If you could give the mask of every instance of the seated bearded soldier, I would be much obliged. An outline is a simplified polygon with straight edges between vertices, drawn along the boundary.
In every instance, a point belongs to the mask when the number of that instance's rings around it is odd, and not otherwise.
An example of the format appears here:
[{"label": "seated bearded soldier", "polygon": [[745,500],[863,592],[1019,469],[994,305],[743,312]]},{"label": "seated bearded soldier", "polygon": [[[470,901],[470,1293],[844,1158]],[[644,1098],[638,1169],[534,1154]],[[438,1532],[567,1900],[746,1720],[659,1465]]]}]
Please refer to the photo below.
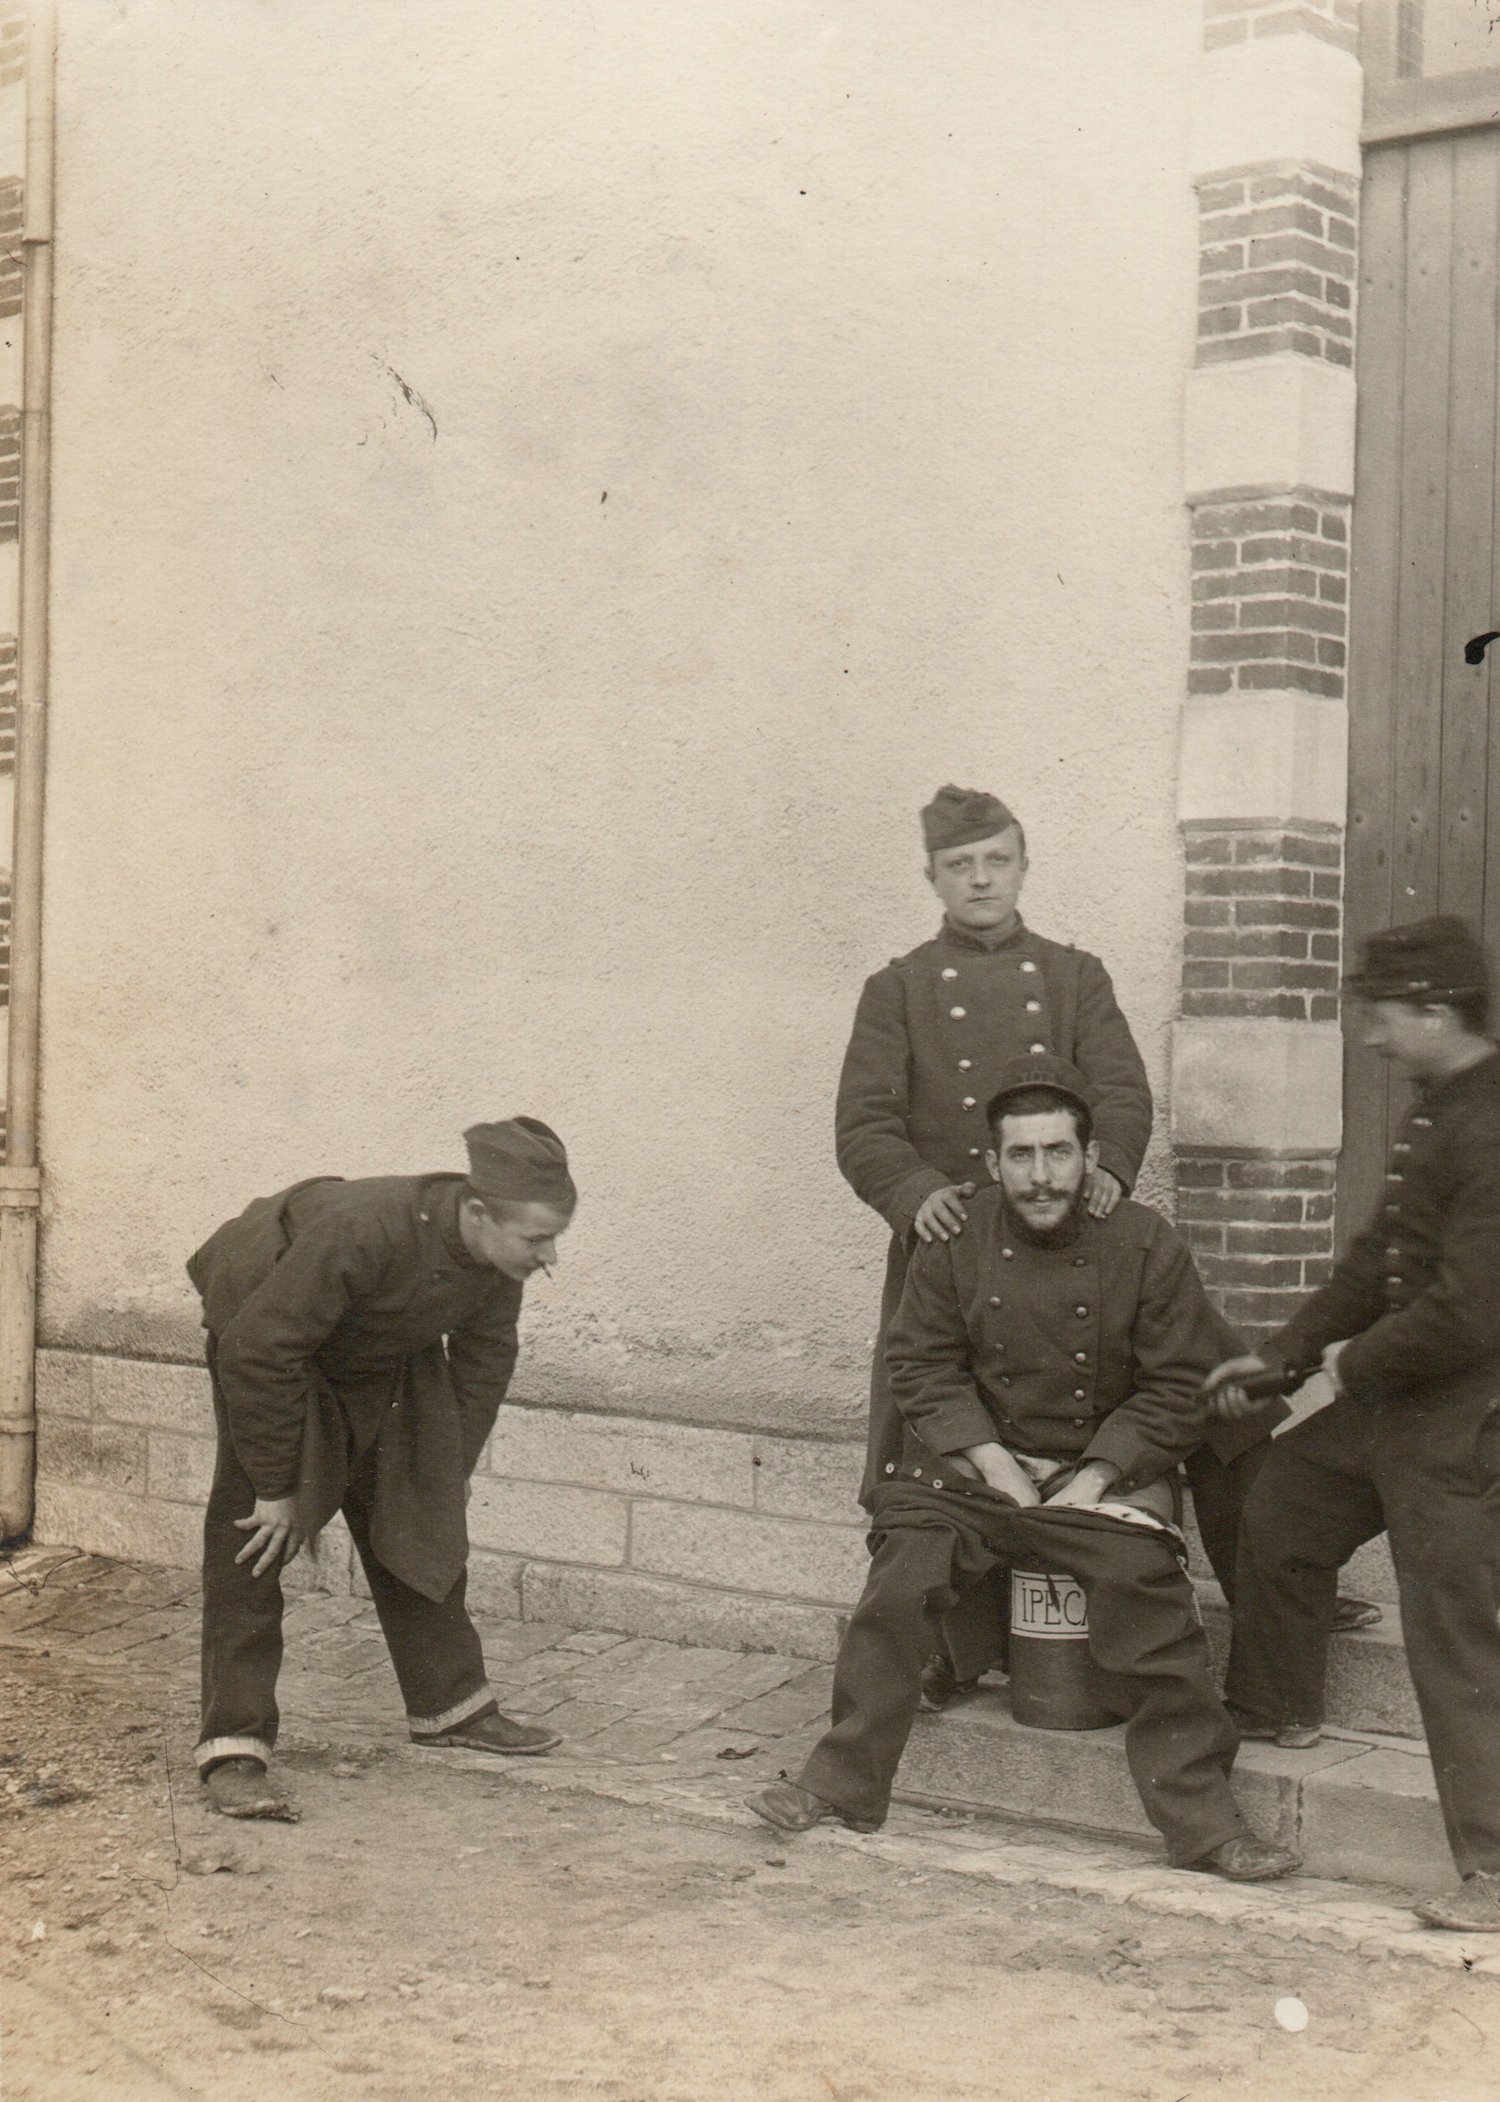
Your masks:
[{"label": "seated bearded soldier", "polygon": [[1095,1159],[1089,1085],[1070,1063],[1047,1054],[1012,1061],[988,1107],[990,1188],[971,1200],[965,1233],[916,1248],[888,1343],[887,1372],[905,1423],[900,1459],[888,1461],[873,1499],[871,1574],[838,1653],[831,1725],[796,1779],[761,1790],[749,1807],[784,1833],[800,1833],[827,1816],[866,1831],[885,1821],[894,1777],[918,1708],[920,1676],[942,1614],[997,1568],[1019,1561],[1071,1575],[1086,1592],[1091,1650],[1100,1667],[1125,1681],[1128,1761],[1147,1815],[1165,1837],[1171,1862],[1247,1882],[1288,1874],[1298,1857],[1250,1832],[1228,1783],[1239,1739],[1211,1683],[1208,1651],[1181,1556],[1168,1475],[1204,1434],[1202,1383],[1222,1332],[1182,1242],[1153,1211],[1124,1199],[1102,1218],[1091,1215],[1084,1196]]}]

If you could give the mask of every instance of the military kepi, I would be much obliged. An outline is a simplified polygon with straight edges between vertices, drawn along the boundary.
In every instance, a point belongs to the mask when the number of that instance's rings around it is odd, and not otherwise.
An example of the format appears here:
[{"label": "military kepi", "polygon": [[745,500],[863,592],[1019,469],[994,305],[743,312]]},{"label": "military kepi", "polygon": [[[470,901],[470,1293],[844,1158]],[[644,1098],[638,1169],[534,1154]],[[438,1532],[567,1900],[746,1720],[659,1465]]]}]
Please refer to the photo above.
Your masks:
[{"label": "military kepi", "polygon": [[1005,804],[989,793],[948,784],[940,788],[920,813],[924,843],[929,854],[954,848],[994,836],[1017,824],[1017,820]]},{"label": "military kepi", "polygon": [[531,1117],[517,1116],[506,1120],[472,1126],[463,1135],[469,1158],[469,1179],[481,1200],[508,1203],[540,1202],[565,1211],[576,1204],[577,1191],[569,1173],[564,1143],[548,1125]]},{"label": "military kepi", "polygon": [[1345,978],[1345,990],[1367,1000],[1401,1000],[1421,1003],[1436,1002],[1485,989],[1489,977],[1485,951],[1470,925],[1453,915],[1440,915],[1374,933],[1366,940],[1360,969]]},{"label": "military kepi", "polygon": [[1066,1096],[1093,1116],[1094,1094],[1085,1076],[1069,1061],[1051,1053],[1031,1053],[1011,1059],[1000,1070],[997,1086],[987,1105],[987,1120],[993,1125],[1009,1097],[1036,1088],[1046,1088]]}]

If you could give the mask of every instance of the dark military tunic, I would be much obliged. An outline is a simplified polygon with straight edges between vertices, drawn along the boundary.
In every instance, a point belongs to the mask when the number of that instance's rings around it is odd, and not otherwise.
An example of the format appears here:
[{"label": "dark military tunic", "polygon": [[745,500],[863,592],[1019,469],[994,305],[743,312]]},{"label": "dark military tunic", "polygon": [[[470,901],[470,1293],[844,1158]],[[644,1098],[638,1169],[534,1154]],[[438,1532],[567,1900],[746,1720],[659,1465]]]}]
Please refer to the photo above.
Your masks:
[{"label": "dark military tunic", "polygon": [[928,1453],[949,1454],[995,1439],[1014,1452],[1066,1461],[1109,1461],[1118,1471],[1117,1493],[1124,1495],[1167,1473],[1201,1440],[1206,1414],[1201,1391],[1203,1376],[1217,1360],[1222,1330],[1183,1243],[1157,1213],[1126,1199],[1103,1221],[1085,1217],[1078,1238],[1066,1248],[1038,1249],[1012,1232],[1000,1190],[992,1186],[972,1199],[963,1235],[919,1246],[913,1253],[903,1297],[887,1338],[887,1364],[893,1392],[907,1424]]},{"label": "dark military tunic", "polygon": [[902,1289],[914,1218],[924,1200],[943,1186],[985,1179],[986,1106],[1008,1061],[1029,1052],[1053,1052],[1077,1065],[1096,1095],[1095,1128],[1101,1163],[1129,1191],[1136,1178],[1151,1129],[1152,1101],[1145,1069],[1102,962],[1087,952],[1039,937],[1021,922],[1000,942],[987,942],[945,923],[937,936],[872,975],[863,988],[842,1070],[835,1113],[838,1165],[858,1196],[882,1215],[893,1230],[872,1373],[869,1451],[862,1496],[866,1498],[901,1442],[899,1418],[884,1375],[884,1337]]},{"label": "dark military tunic", "polygon": [[984,1111],[1005,1064],[1024,1053],[1050,1052],[1072,1061],[1093,1088],[1100,1164],[1131,1190],[1152,1128],[1152,1101],[1145,1069],[1102,962],[1085,951],[1044,939],[1020,924],[999,944],[989,944],[945,923],[939,934],[870,977],[862,991],[840,1081],[835,1115],[838,1165],[858,1195],[880,1213],[898,1234],[908,1232],[924,1198],[946,1185],[981,1179],[988,1140]]},{"label": "dark military tunic", "polygon": [[1293,1370],[1311,1371],[1329,1343],[1352,1337],[1339,1360],[1339,1380],[1352,1395],[1406,1395],[1425,1403],[1460,1390],[1492,1393],[1500,1370],[1500,1055],[1493,1055],[1446,1080],[1418,1091],[1392,1150],[1381,1204],[1371,1222],[1352,1242],[1331,1278],[1261,1352]]},{"label": "dark military tunic", "polygon": [[214,1372],[236,1457],[261,1498],[299,1495],[301,1520],[314,1532],[340,1507],[352,1462],[373,1449],[378,1483],[372,1514],[374,1550],[387,1568],[436,1600],[448,1593],[467,1559],[463,1487],[489,1434],[516,1362],[522,1285],[468,1255],[457,1224],[462,1175],[311,1181],[257,1202],[217,1231],[189,1262],[189,1274],[203,1297]]},{"label": "dark military tunic", "polygon": [[1245,1507],[1228,1692],[1247,1712],[1283,1723],[1321,1720],[1328,1631],[1337,1569],[1364,1542],[1386,1530],[1400,1587],[1403,1631],[1451,1846],[1460,1871],[1500,1871],[1500,1244],[1500,1055],[1491,1055],[1460,1073],[1420,1089],[1392,1149],[1382,1202],[1323,1287],[1259,1354],[1294,1371],[1314,1368],[1327,1344],[1348,1339],[1338,1363],[1341,1396],[1275,1440]]}]

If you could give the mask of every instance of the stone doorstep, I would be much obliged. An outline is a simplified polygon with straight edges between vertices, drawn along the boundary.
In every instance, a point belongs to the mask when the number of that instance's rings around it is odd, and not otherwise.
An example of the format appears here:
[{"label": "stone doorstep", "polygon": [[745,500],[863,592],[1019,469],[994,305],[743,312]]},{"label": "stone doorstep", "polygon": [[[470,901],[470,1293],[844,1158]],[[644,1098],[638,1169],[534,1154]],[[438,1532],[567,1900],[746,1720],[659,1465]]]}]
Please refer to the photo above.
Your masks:
[{"label": "stone doorstep", "polygon": [[[1335,1727],[1416,1740],[1423,1739],[1423,1726],[1402,1643],[1396,1605],[1384,1603],[1382,1623],[1372,1629],[1334,1636],[1330,1642],[1326,1691],[1326,1718]],[[1230,1617],[1216,1585],[1198,1584],[1200,1605],[1216,1668],[1221,1674],[1229,1649]]]},{"label": "stone doorstep", "polygon": [[[1236,1761],[1233,1786],[1250,1820],[1261,1834],[1298,1846],[1309,1873],[1326,1878],[1423,1890],[1450,1890],[1456,1880],[1425,1750],[1342,1730],[1308,1752],[1288,1752],[1272,1745],[1246,1744]],[[1076,1732],[1028,1729],[1013,1722],[1004,1693],[990,1688],[936,1716],[920,1715],[898,1777],[898,1797],[1158,1844],[1145,1817],[1126,1764],[1123,1726]]]}]

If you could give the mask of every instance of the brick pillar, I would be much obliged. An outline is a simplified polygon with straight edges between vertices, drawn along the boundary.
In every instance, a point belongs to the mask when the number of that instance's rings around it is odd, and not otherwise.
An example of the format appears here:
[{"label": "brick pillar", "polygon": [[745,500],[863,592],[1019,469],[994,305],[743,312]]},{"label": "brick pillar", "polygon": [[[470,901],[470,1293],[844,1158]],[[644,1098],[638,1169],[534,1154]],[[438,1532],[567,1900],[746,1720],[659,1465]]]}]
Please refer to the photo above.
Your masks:
[{"label": "brick pillar", "polygon": [[1178,784],[1186,878],[1181,1005],[1174,1031],[1172,1116],[1179,1221],[1222,1311],[1252,1340],[1276,1327],[1331,1269],[1334,1171],[1340,1136],[1342,1053],[1338,1019],[1347,738],[1346,629],[1354,415],[1353,361],[1361,87],[1353,0],[1207,0],[1194,152],[1200,247],[1199,336],[1187,405],[1186,467],[1192,555],[1192,632]]}]

